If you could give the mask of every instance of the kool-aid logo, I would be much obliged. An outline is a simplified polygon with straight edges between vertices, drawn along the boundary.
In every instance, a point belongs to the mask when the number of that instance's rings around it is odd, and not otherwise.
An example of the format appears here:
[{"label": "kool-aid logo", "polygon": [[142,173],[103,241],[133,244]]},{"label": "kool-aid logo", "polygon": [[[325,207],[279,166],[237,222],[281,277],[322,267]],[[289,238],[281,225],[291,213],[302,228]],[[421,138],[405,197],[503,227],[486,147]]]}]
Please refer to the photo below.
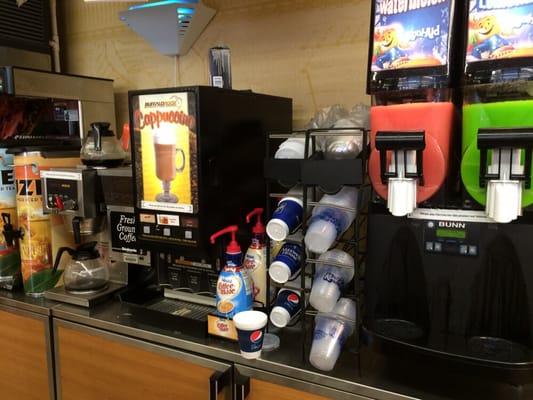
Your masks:
[{"label": "kool-aid logo", "polygon": [[256,343],[260,341],[262,337],[263,334],[262,331],[259,330],[254,332],[250,335],[250,340],[252,343]]},{"label": "kool-aid logo", "polygon": [[288,301],[294,304],[299,304],[300,298],[299,300],[299,296],[293,293],[294,294],[291,294],[287,297]]},{"label": "kool-aid logo", "polygon": [[333,283],[339,286],[339,287],[343,286],[344,282],[342,278],[340,277],[338,277],[334,274],[330,272],[326,272],[323,277],[323,280],[329,282],[329,283]]}]

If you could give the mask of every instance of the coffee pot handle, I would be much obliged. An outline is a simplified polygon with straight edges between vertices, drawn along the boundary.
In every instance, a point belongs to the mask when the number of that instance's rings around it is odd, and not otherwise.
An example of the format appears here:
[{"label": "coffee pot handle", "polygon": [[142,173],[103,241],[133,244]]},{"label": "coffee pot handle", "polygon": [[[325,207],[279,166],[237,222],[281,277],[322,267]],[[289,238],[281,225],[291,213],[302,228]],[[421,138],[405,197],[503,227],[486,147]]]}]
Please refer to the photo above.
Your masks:
[{"label": "coffee pot handle", "polygon": [[184,150],[180,149],[176,149],[176,153],[179,154],[181,154],[182,158],[182,162],[180,167],[175,169],[179,173],[180,173],[184,171],[186,163],[186,158]]},{"label": "coffee pot handle", "polygon": [[64,252],[68,252],[71,257],[74,253],[76,251],[68,247],[62,247],[58,249],[54,263],[52,271],[52,273],[55,273],[57,270],[62,256]]},{"label": "coffee pot handle", "polygon": [[72,228],[73,230],[74,240],[77,245],[81,243],[81,218],[76,216],[72,220]]}]

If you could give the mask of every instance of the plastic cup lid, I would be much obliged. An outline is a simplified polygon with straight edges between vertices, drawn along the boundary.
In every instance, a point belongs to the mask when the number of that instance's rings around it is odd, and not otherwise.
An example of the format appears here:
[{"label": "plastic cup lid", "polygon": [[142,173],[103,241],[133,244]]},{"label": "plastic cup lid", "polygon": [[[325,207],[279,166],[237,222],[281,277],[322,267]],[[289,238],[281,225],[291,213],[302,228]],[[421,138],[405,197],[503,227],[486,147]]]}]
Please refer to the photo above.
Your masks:
[{"label": "plastic cup lid", "polygon": [[307,231],[305,238],[305,243],[308,249],[313,252],[321,254],[325,252],[332,246],[335,241],[337,237],[337,231],[334,224],[330,222],[323,220],[317,220],[310,225]]},{"label": "plastic cup lid", "polygon": [[244,311],[239,313],[238,313],[233,317],[233,321],[237,329],[246,330],[253,330],[260,329],[264,328],[268,320],[268,316],[264,313],[259,311]]},{"label": "plastic cup lid", "polygon": [[279,219],[271,219],[268,223],[266,227],[266,231],[269,238],[275,241],[284,241],[290,232],[288,225],[283,220]]},{"label": "plastic cup lid", "polygon": [[279,306],[275,306],[272,310],[270,314],[270,320],[274,326],[279,327],[277,328],[282,328],[286,327],[289,322],[291,318],[290,313],[284,308]]},{"label": "plastic cup lid", "polygon": [[289,280],[291,276],[291,272],[289,267],[284,263],[280,261],[275,261],[270,265],[269,270],[269,275],[271,279],[277,283],[281,283],[281,284],[285,283]]},{"label": "plastic cup lid", "polygon": [[263,345],[262,350],[265,351],[273,351],[279,348],[280,344],[280,340],[278,336],[274,334],[270,333],[265,333],[264,336],[263,341]]}]

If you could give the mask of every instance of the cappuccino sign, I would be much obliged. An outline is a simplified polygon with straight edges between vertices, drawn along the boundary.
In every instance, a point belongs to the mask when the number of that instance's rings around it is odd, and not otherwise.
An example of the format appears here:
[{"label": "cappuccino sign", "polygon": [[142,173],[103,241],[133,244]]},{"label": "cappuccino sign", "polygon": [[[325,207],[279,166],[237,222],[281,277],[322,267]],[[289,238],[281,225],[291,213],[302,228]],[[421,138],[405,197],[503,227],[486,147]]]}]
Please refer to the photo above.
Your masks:
[{"label": "cappuccino sign", "polygon": [[136,147],[137,156],[136,175],[140,181],[138,183],[140,202],[139,206],[144,209],[157,211],[187,213],[195,213],[198,208],[196,156],[196,120],[194,110],[195,102],[194,97],[191,93],[183,92],[140,95],[133,98],[133,119],[135,139],[141,145]]}]

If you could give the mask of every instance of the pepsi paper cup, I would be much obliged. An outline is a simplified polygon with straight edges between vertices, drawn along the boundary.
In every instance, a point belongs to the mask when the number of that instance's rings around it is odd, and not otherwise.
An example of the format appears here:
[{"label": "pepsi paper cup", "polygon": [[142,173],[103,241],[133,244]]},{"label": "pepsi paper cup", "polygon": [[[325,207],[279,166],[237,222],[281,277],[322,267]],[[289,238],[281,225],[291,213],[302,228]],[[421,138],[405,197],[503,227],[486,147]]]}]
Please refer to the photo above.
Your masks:
[{"label": "pepsi paper cup", "polygon": [[260,357],[263,345],[264,331],[267,323],[268,317],[265,313],[258,311],[246,311],[238,313],[234,316],[233,321],[237,330],[238,336],[238,340],[242,357],[248,359],[256,359]]},{"label": "pepsi paper cup", "polygon": [[290,289],[281,289],[278,294],[275,304],[270,314],[270,320],[272,324],[279,328],[282,328],[288,325],[290,321],[298,315],[302,309],[300,293],[296,290]]}]

